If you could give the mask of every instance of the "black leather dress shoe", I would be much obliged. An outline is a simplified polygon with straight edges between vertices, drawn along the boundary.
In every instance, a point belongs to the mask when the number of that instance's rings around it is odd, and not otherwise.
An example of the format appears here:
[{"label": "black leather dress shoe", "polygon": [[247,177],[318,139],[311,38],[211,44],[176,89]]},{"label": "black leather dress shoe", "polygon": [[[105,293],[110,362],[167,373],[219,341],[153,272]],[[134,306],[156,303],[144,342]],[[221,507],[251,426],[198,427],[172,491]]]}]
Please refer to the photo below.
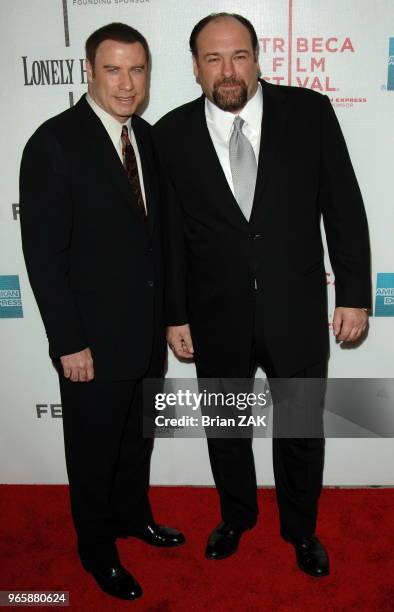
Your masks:
[{"label": "black leather dress shoe", "polygon": [[208,539],[205,555],[207,559],[220,560],[228,557],[237,551],[240,539],[244,530],[244,529],[233,527],[227,523],[221,522],[211,533]]},{"label": "black leather dress shoe", "polygon": [[308,574],[315,577],[323,577],[329,575],[329,562],[328,553],[316,536],[312,536],[302,538],[299,540],[290,542],[294,545],[296,554],[298,567],[303,571]]},{"label": "black leather dress shoe", "polygon": [[118,534],[121,537],[135,537],[144,541],[152,546],[163,547],[175,547],[185,543],[185,538],[183,534],[176,529],[155,523],[151,523],[142,528],[130,529]]},{"label": "black leather dress shoe", "polygon": [[90,570],[98,585],[104,592],[114,597],[125,600],[133,600],[141,597],[143,592],[141,587],[132,575],[121,565],[117,565],[99,570]]}]

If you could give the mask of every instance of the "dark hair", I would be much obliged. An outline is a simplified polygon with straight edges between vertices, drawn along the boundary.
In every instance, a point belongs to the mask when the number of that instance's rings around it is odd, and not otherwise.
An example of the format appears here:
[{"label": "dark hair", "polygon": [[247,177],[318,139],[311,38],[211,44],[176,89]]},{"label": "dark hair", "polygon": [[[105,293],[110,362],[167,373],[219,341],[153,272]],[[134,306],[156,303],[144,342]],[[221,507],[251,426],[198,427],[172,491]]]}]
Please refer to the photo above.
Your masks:
[{"label": "dark hair", "polygon": [[147,62],[149,62],[150,53],[148,44],[144,36],[140,32],[128,25],[121,23],[114,22],[106,25],[100,28],[91,34],[86,41],[85,47],[86,51],[86,57],[94,69],[95,58],[98,46],[105,40],[112,40],[123,43],[130,44],[138,42],[143,46],[146,56]]},{"label": "dark hair", "polygon": [[200,20],[194,27],[191,33],[189,43],[191,52],[195,58],[197,55],[197,39],[199,34],[203,29],[207,25],[212,21],[225,17],[233,18],[237,20],[246,27],[250,34],[252,46],[255,56],[257,57],[259,46],[257,35],[254,27],[248,19],[238,14],[234,13],[221,12],[219,13],[213,13]]}]

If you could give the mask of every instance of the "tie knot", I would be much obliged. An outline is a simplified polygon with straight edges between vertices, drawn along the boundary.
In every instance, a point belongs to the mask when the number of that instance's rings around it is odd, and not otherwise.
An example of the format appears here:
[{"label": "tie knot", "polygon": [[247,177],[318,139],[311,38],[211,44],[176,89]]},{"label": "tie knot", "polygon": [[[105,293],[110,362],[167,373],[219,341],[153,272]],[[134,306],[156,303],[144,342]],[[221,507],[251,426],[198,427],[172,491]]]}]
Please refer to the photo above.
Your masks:
[{"label": "tie knot", "polygon": [[123,125],[122,127],[122,131],[121,135],[122,141],[127,142],[125,143],[129,142],[129,136],[128,129],[127,125]]},{"label": "tie knot", "polygon": [[234,120],[234,130],[238,131],[242,131],[242,128],[245,122],[245,120],[238,115],[237,115]]}]

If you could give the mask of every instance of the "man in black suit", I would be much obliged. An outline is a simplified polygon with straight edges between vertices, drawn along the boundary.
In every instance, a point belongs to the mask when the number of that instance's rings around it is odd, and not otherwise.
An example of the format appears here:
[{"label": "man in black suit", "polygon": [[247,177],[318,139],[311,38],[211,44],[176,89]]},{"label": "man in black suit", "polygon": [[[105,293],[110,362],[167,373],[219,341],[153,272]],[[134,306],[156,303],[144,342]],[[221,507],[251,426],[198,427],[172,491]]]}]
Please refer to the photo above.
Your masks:
[{"label": "man in black suit", "polygon": [[[178,358],[194,358],[199,378],[250,378],[259,363],[269,378],[325,378],[329,346],[326,286],[320,220],[323,215],[330,257],[336,278],[336,307],[332,326],[338,341],[351,342],[357,340],[367,327],[367,310],[371,305],[369,241],[365,210],[342,134],[328,98],[310,90],[273,85],[259,78],[258,41],[253,25],[242,16],[224,13],[204,17],[194,28],[190,40],[195,75],[205,95],[165,115],[153,129],[160,154],[165,188],[166,319],[168,341]],[[291,438],[279,435],[273,439],[273,460],[282,537],[294,545],[300,569],[316,577],[329,574],[328,554],[315,535],[318,500],[322,482],[324,443],[323,436]],[[222,521],[210,535],[205,556],[211,559],[223,559],[236,551],[242,532],[256,524],[257,516],[256,478],[250,437],[235,439],[208,438],[208,447],[213,474],[220,498]]]},{"label": "man in black suit", "polygon": [[127,25],[115,23],[99,28],[86,42],[88,91],[75,106],[44,123],[29,140],[23,154],[20,178],[20,204],[23,248],[29,277],[48,336],[50,357],[58,364],[63,411],[65,449],[73,518],[78,538],[78,550],[83,565],[94,577],[103,590],[118,598],[133,599],[143,594],[139,584],[120,562],[115,541],[117,537],[134,536],[156,546],[174,546],[185,542],[180,531],[155,524],[148,497],[150,460],[153,441],[142,436],[142,384],[145,376],[162,377],[164,368],[165,340],[162,311],[163,277],[158,203],[159,195],[150,126],[134,113],[145,97],[149,58],[148,44],[141,34]]}]

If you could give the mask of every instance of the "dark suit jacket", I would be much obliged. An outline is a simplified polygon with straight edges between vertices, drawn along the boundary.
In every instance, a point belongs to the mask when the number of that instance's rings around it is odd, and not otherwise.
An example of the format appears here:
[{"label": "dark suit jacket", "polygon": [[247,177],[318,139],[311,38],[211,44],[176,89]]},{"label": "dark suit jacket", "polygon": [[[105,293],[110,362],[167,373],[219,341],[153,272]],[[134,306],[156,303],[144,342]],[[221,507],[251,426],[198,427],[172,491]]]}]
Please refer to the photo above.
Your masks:
[{"label": "dark suit jacket", "polygon": [[41,125],[28,142],[23,153],[20,176],[20,213],[23,249],[29,277],[48,336],[50,356],[54,359],[90,347],[93,354],[96,376],[112,379],[135,378],[142,376],[147,368],[151,355],[154,325],[163,334],[162,307],[163,280],[158,209],[159,192],[150,125],[137,116],[133,116],[133,126],[141,158],[147,202],[148,222],[144,221],[139,211],[127,177],[117,153],[101,121],[83,97],[76,105]]},{"label": "dark suit jacket", "polygon": [[[217,364],[225,362],[233,376],[245,376],[250,358],[256,306],[263,324],[263,336],[276,370],[287,377],[328,355],[328,329],[325,276],[320,221],[322,213],[336,284],[336,302],[338,306],[371,307],[370,258],[367,223],[361,195],[338,122],[328,98],[306,89],[273,85],[261,80],[263,91],[263,121],[256,190],[250,222],[246,221],[227,183],[208,131],[204,110],[204,96],[167,114],[154,127],[155,140],[160,154],[165,188],[165,252],[167,263],[166,324],[191,324],[197,365],[204,371],[217,371]],[[254,279],[258,279],[258,293],[254,292]]]}]

